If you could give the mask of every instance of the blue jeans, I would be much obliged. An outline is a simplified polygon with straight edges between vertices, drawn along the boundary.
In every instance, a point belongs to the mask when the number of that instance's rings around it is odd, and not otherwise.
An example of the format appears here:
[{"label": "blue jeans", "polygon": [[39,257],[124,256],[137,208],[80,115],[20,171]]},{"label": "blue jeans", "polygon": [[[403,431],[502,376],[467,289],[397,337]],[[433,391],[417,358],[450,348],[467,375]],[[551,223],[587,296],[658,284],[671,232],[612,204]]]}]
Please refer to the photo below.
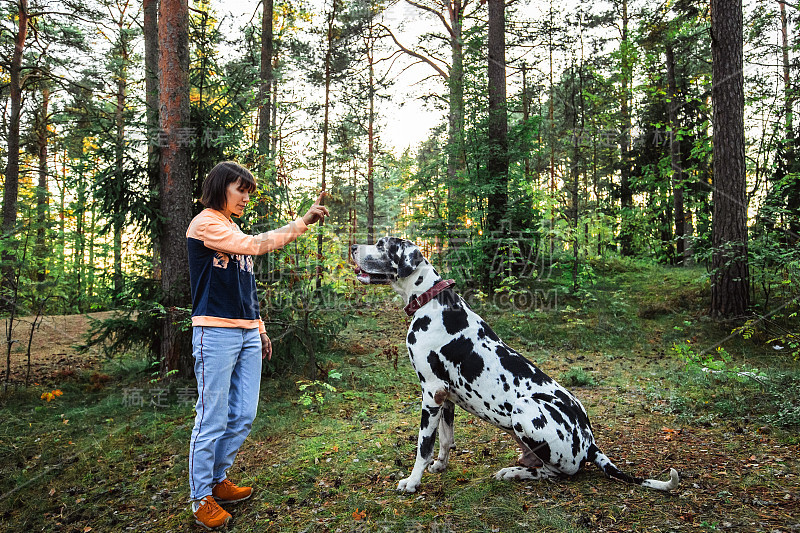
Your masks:
[{"label": "blue jeans", "polygon": [[250,329],[198,326],[193,328],[193,346],[194,366],[198,388],[195,424],[191,435],[189,455],[190,499],[197,500],[211,494],[213,485],[225,479],[227,470],[231,467],[240,447],[249,433],[257,411],[262,363],[260,334],[257,329]]}]

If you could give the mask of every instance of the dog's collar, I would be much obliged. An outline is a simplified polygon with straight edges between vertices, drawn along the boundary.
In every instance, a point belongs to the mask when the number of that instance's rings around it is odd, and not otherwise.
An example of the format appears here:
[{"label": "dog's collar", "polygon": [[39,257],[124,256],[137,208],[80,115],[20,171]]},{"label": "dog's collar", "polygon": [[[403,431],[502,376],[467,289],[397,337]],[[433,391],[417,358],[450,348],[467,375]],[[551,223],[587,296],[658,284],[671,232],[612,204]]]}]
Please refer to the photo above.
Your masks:
[{"label": "dog's collar", "polygon": [[414,313],[430,301],[436,296],[445,290],[455,285],[455,281],[451,279],[448,280],[442,280],[438,282],[429,290],[417,297],[411,299],[408,305],[404,309],[404,310],[408,316],[413,316]]}]

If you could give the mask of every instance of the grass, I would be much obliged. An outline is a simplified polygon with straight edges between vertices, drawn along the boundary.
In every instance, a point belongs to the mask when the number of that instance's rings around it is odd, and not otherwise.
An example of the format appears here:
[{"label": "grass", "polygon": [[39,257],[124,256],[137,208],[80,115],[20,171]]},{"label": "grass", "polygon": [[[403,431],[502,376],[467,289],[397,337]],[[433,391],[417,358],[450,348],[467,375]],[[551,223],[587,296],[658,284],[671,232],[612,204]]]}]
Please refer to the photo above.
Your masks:
[{"label": "grass", "polygon": [[[625,471],[663,479],[666,467],[678,467],[684,480],[680,490],[665,495],[607,480],[591,466],[569,480],[523,483],[496,482],[491,476],[497,469],[513,464],[518,453],[511,438],[459,409],[456,416],[456,446],[447,472],[424,475],[419,494],[399,494],[393,489],[413,466],[419,413],[419,384],[404,354],[405,319],[400,309],[369,310],[353,320],[330,352],[319,355],[326,367],[342,375],[331,382],[337,392],[324,391],[323,402],[301,406],[296,381],[303,376],[286,375],[263,379],[258,417],[229,477],[258,487],[253,499],[231,508],[235,518],[229,530],[243,532],[366,531],[497,532],[665,531],[729,529],[757,531],[800,527],[800,488],[797,440],[800,373],[794,360],[779,360],[759,343],[734,337],[724,344],[736,363],[764,369],[768,385],[714,376],[687,367],[670,351],[673,344],[690,338],[695,346],[712,346],[729,335],[730,328],[703,318],[707,289],[699,269],[673,270],[632,264],[614,271],[614,265],[596,265],[597,282],[580,297],[564,297],[555,311],[516,313],[478,304],[478,310],[504,340],[573,388],[590,413],[599,446]],[[151,383],[147,366],[134,355],[108,362],[102,370],[110,379],[99,384],[95,371],[79,371],[29,389],[13,390],[0,397],[0,521],[18,531],[195,531],[187,504],[187,451],[194,413],[185,393],[194,382]],[[41,394],[57,388],[64,393],[48,403]],[[131,401],[138,389],[144,405]]]}]

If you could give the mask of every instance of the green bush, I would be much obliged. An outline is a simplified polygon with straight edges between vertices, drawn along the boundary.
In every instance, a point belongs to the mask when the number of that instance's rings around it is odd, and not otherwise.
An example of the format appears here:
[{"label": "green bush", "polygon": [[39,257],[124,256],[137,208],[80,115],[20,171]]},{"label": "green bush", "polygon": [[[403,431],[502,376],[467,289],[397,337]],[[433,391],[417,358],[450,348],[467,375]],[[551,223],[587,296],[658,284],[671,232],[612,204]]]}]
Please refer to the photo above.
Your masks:
[{"label": "green bush", "polygon": [[561,375],[559,381],[565,386],[571,387],[594,386],[597,384],[593,376],[581,367],[574,366]]}]

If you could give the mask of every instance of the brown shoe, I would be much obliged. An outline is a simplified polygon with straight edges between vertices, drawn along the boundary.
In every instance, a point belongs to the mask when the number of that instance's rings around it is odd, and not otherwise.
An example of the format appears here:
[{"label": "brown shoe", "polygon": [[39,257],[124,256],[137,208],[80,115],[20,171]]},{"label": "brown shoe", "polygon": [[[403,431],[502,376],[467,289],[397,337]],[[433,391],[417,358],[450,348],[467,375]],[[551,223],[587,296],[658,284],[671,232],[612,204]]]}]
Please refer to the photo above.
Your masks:
[{"label": "brown shoe", "polygon": [[242,501],[248,499],[252,494],[254,490],[250,487],[238,487],[227,478],[214,486],[212,490],[213,497],[220,503],[232,503]]},{"label": "brown shoe", "polygon": [[203,527],[207,530],[211,531],[226,525],[231,518],[230,514],[220,507],[213,497],[210,495],[205,497],[201,500],[198,510],[194,512],[195,522]]}]

